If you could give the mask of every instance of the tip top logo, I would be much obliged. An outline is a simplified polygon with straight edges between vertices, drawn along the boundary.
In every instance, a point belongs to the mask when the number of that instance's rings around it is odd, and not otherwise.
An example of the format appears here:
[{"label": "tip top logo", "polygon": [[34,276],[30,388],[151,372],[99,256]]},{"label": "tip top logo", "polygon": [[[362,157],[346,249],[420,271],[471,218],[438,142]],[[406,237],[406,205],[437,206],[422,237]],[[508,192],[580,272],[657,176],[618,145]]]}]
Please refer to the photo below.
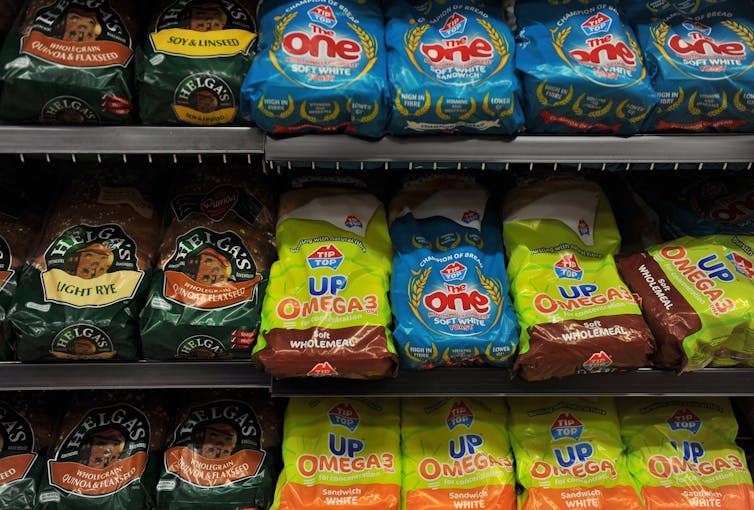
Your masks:
[{"label": "tip top logo", "polygon": [[344,258],[343,254],[333,245],[331,244],[327,246],[321,246],[318,248],[307,257],[307,261],[311,269],[328,268],[335,270],[340,266]]},{"label": "tip top logo", "polygon": [[463,280],[465,278],[467,271],[467,267],[462,264],[458,262],[454,262],[444,267],[440,272],[443,281],[448,282],[455,282]]},{"label": "tip top logo", "polygon": [[587,36],[591,36],[600,33],[608,32],[610,30],[612,23],[612,18],[603,12],[599,12],[586,20],[581,26],[582,30]]},{"label": "tip top logo", "polygon": [[603,350],[597,353],[593,353],[589,359],[583,363],[583,367],[586,371],[591,372],[603,372],[607,371],[613,362],[612,358],[606,353]]},{"label": "tip top logo", "polygon": [[464,211],[462,218],[462,222],[466,224],[468,224],[475,221],[479,221],[480,219],[480,215],[478,211],[476,210],[469,210],[465,212]]},{"label": "tip top logo", "polygon": [[578,227],[578,232],[580,236],[584,236],[589,235],[590,231],[590,229],[588,224],[583,218],[579,220]]},{"label": "tip top logo", "polygon": [[551,434],[554,441],[566,438],[579,441],[583,433],[584,426],[571,412],[566,412],[560,414],[556,419],[551,428]]},{"label": "tip top logo", "polygon": [[344,427],[353,433],[358,426],[360,421],[360,417],[354,408],[350,404],[340,403],[329,410],[328,414],[329,418],[332,425]]},{"label": "tip top logo", "polygon": [[449,17],[448,17],[443,27],[438,31],[443,38],[448,38],[463,33],[465,29],[467,21],[467,18],[458,13],[455,13]]},{"label": "tip top logo", "polygon": [[559,261],[555,263],[554,268],[556,276],[561,279],[566,279],[581,280],[583,276],[583,271],[578,262],[574,254],[565,254]]},{"label": "tip top logo", "polygon": [[330,29],[334,28],[337,23],[337,20],[330,6],[324,5],[318,5],[308,11],[308,15],[311,21],[322,25]]},{"label": "tip top logo", "polygon": [[687,20],[682,23],[682,25],[685,29],[690,32],[698,32],[708,36],[711,34],[712,29],[708,26],[701,23],[692,21],[691,20]]},{"label": "tip top logo", "polygon": [[307,376],[318,377],[337,376],[338,372],[334,369],[330,363],[325,361],[316,364],[307,374]]},{"label": "tip top logo", "polygon": [[447,417],[447,425],[450,431],[459,426],[464,426],[470,429],[474,419],[474,415],[472,411],[465,402],[461,401],[454,402]]},{"label": "tip top logo", "polygon": [[347,228],[354,228],[356,227],[361,228],[363,227],[363,223],[361,221],[357,216],[353,215],[348,215],[344,223]]},{"label": "tip top logo", "polygon": [[692,434],[696,435],[702,426],[702,419],[689,409],[684,408],[676,410],[674,414],[667,420],[669,426],[672,431],[686,430],[691,432]]},{"label": "tip top logo", "polygon": [[750,279],[754,278],[754,265],[751,261],[746,258],[735,252],[730,252],[726,257],[729,261],[733,263],[735,270],[740,274]]}]

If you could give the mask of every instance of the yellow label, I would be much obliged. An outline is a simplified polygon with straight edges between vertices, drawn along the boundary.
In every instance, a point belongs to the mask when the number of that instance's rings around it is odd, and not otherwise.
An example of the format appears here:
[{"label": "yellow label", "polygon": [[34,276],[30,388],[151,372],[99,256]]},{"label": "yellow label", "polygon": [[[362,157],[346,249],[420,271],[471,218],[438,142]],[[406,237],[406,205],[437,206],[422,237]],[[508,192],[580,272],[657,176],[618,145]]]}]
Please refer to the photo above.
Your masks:
[{"label": "yellow label", "polygon": [[252,43],[256,37],[255,33],[240,29],[232,29],[204,32],[199,32],[187,29],[169,28],[150,34],[151,43],[156,51],[182,56],[206,57],[227,56],[248,52]]},{"label": "yellow label", "polygon": [[78,307],[101,307],[133,297],[143,277],[143,271],[118,271],[111,273],[107,273],[92,279],[86,279],[69,274],[61,269],[54,268],[42,273],[42,278],[45,301]]},{"label": "yellow label", "polygon": [[184,122],[192,124],[205,126],[231,123],[235,117],[238,108],[232,107],[220,109],[207,113],[203,113],[189,107],[180,105],[172,105],[178,119]]}]

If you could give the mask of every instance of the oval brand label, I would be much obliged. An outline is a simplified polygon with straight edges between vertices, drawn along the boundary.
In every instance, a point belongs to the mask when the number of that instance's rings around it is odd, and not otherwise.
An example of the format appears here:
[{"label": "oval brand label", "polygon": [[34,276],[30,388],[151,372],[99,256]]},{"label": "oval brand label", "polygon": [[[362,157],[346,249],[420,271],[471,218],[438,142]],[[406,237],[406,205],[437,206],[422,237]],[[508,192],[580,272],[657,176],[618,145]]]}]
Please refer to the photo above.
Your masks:
[{"label": "oval brand label", "polygon": [[115,349],[112,341],[108,335],[102,330],[94,325],[83,323],[69,325],[61,330],[54,338],[52,342],[51,351],[52,355],[58,358],[71,359],[107,359],[115,356]]},{"label": "oval brand label", "polygon": [[236,115],[237,108],[233,92],[228,84],[219,77],[209,74],[195,74],[184,78],[175,90],[172,107],[178,119],[189,124],[202,125],[214,125],[232,123]]},{"label": "oval brand label", "polygon": [[42,108],[40,118],[40,122],[51,124],[80,124],[97,123],[99,119],[94,109],[87,103],[81,99],[73,96],[58,96],[47,102]]},{"label": "oval brand label", "polygon": [[551,31],[553,47],[562,59],[580,76],[599,85],[615,87],[627,87],[644,78],[646,73],[641,58],[638,44],[633,37],[629,37],[622,24],[619,14],[614,7],[604,4],[599,4],[592,7],[577,11],[569,11],[557,22],[557,28]]},{"label": "oval brand label", "polygon": [[0,401],[0,474],[0,486],[5,485],[25,477],[37,457],[34,451],[34,435],[30,423],[6,403]]},{"label": "oval brand label", "polygon": [[[356,22],[351,21],[342,13],[351,11],[335,0],[330,0],[326,3],[305,5],[287,9],[284,14],[276,18],[277,23],[274,28],[275,40],[271,47],[269,54],[272,63],[278,71],[298,86],[316,89],[330,89],[344,87],[358,80],[368,72],[377,61],[378,40]],[[310,111],[305,113],[310,116],[315,113]]]},{"label": "oval brand label", "polygon": [[96,497],[112,494],[123,489],[140,478],[146,466],[150,437],[150,428],[147,418],[141,411],[127,404],[119,404],[112,406],[90,410],[76,426],[72,428],[53,459],[48,462],[48,474],[51,485],[67,493],[88,497]]},{"label": "oval brand label", "polygon": [[240,238],[235,232],[229,231],[220,233],[204,228],[196,228],[177,238],[175,253],[164,267],[165,274],[163,294],[166,298],[178,304],[201,309],[217,309],[237,305],[248,300],[255,304],[258,298],[257,287],[263,276],[256,272],[256,267],[253,257]]},{"label": "oval brand label", "polygon": [[30,30],[21,40],[21,52],[51,63],[71,67],[83,67],[92,68],[118,66],[126,67],[133,56],[131,37],[120,15],[110,7],[110,2],[103,0],[59,0],[38,10],[33,18]]},{"label": "oval brand label", "polygon": [[190,409],[185,419],[177,426],[170,446],[165,454],[165,468],[169,473],[173,473],[186,482],[202,487],[210,487],[230,484],[256,475],[261,468],[266,454],[261,448],[261,429],[257,418],[252,408],[243,402],[227,400],[215,402]]},{"label": "oval brand label", "polygon": [[487,14],[473,6],[467,5],[456,5],[457,10],[446,9],[440,15],[424,24],[418,24],[412,27],[406,35],[406,50],[414,66],[427,77],[442,84],[459,85],[478,84],[492,77],[504,67],[510,58],[510,50],[506,39],[497,29]]},{"label": "oval brand label", "polygon": [[211,359],[226,358],[230,357],[224,344],[216,338],[206,335],[196,335],[183,340],[180,344],[176,352],[176,358],[205,359]]},{"label": "oval brand label", "polygon": [[116,223],[98,226],[78,225],[65,231],[50,245],[45,253],[46,270],[41,274],[45,301],[78,307],[101,307],[133,297],[144,275],[143,271],[138,269],[135,243]]}]

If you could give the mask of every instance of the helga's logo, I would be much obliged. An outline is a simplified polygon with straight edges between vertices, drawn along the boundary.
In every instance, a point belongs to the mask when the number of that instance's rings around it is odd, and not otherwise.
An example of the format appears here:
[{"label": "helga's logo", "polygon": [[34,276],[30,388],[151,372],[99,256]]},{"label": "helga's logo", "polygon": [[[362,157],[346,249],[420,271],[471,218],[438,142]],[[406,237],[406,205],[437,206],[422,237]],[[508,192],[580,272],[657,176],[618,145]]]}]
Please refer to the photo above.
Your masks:
[{"label": "helga's logo", "polygon": [[700,417],[690,410],[691,409],[683,408],[675,411],[673,415],[666,421],[672,431],[686,430],[691,432],[694,436],[698,433],[703,423]]},{"label": "helga's logo", "polygon": [[733,263],[735,270],[740,274],[750,279],[754,278],[754,265],[751,261],[746,258],[735,252],[730,252],[726,257],[729,261]]},{"label": "helga's logo", "polygon": [[602,12],[599,12],[585,21],[581,26],[582,31],[588,36],[591,36],[600,33],[605,33],[610,30],[612,23],[612,18],[608,15]]},{"label": "helga's logo", "polygon": [[574,254],[569,253],[562,256],[561,259],[556,262],[554,266],[554,270],[557,277],[561,279],[566,279],[581,280],[583,276],[583,271],[578,262]]},{"label": "helga's logo", "polygon": [[452,430],[459,426],[464,426],[468,429],[470,429],[473,423],[474,415],[472,411],[464,401],[458,401],[453,403],[447,417],[447,425],[449,430]]},{"label": "helga's logo", "polygon": [[458,13],[455,13],[448,17],[443,27],[439,31],[440,35],[445,39],[464,32],[467,22],[467,18]]},{"label": "helga's logo", "polygon": [[311,269],[328,268],[336,271],[344,259],[342,252],[332,244],[325,246],[321,246],[318,248],[307,257],[308,264]]},{"label": "helga's logo", "polygon": [[341,426],[347,429],[351,432],[355,431],[359,425],[360,421],[360,417],[352,405],[344,403],[339,403],[329,410],[328,415],[331,424],[335,426]]},{"label": "helga's logo", "polygon": [[553,440],[557,441],[565,438],[579,441],[583,433],[584,426],[571,412],[566,412],[559,415],[554,422],[551,428],[551,433]]},{"label": "helga's logo", "polygon": [[454,262],[444,267],[440,272],[443,281],[448,282],[453,282],[460,281],[464,279],[467,273],[467,267],[462,264],[458,262]]},{"label": "helga's logo", "polygon": [[308,11],[308,15],[311,21],[325,26],[331,30],[337,24],[337,20],[330,6],[324,5],[318,5]]}]

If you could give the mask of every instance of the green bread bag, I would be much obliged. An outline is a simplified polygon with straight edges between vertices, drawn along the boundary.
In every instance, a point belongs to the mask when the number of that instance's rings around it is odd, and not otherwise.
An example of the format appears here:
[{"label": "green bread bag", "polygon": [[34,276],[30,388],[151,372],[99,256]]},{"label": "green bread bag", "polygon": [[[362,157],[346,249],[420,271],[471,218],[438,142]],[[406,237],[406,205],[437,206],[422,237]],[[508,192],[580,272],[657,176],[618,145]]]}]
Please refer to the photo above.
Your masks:
[{"label": "green bread bag", "polygon": [[158,4],[147,38],[137,54],[137,79],[139,83],[140,115],[143,122],[151,124],[157,123],[184,124],[206,126],[236,123],[240,97],[240,87],[252,61],[256,32],[252,3],[247,0],[162,0]]},{"label": "green bread bag", "polygon": [[111,170],[98,170],[88,173],[81,171],[64,190],[43,231],[40,243],[21,272],[9,316],[15,335],[15,347],[18,358],[23,361],[54,360],[138,360],[138,313],[144,303],[152,270],[152,260],[158,244],[161,226],[160,216],[154,208],[153,177],[139,172],[118,172]]},{"label": "green bread bag", "polygon": [[276,237],[279,260],[272,265],[269,283],[263,303],[261,333],[253,352],[254,359],[275,377],[330,376],[365,379],[389,376],[395,373],[397,358],[390,332],[391,312],[387,297],[391,267],[392,250],[384,207],[374,196],[361,191],[334,187],[309,187],[286,192],[280,200]]},{"label": "green bread bag", "polygon": [[644,315],[657,340],[658,351],[656,363],[662,367],[689,370],[701,369],[711,363],[715,366],[743,366],[754,367],[754,311],[754,236],[715,235],[697,238],[683,237],[618,259],[618,266],[625,281],[642,298]]},{"label": "green bread bag", "polygon": [[143,356],[149,359],[206,359],[249,358],[258,333],[262,300],[269,277],[269,269],[275,257],[273,202],[271,190],[259,179],[252,178],[247,171],[226,169],[219,171],[204,169],[184,172],[170,202],[169,225],[163,234],[159,252],[159,261],[152,280],[147,304],[141,312],[141,332]]},{"label": "green bread bag", "polygon": [[135,16],[135,4],[127,0],[61,0],[55,1],[27,0],[13,28],[6,38],[0,54],[2,92],[0,96],[0,114],[4,120],[15,122],[34,122],[76,124],[122,123],[134,120],[132,85],[133,75],[133,50],[140,37],[139,25]]},{"label": "green bread bag", "polygon": [[509,431],[516,462],[517,479],[525,491],[521,501],[523,510],[562,510],[574,508],[589,508],[603,510],[639,510],[644,509],[629,471],[620,436],[619,419],[614,400],[610,398],[589,399],[581,398],[509,398],[508,403],[511,411]]},{"label": "green bread bag", "polygon": [[26,392],[24,394],[6,395],[0,405],[0,481],[0,508],[7,510],[32,510],[35,504],[38,486],[45,468],[45,458],[48,448],[52,445],[56,418],[55,414],[48,402]]},{"label": "green bread bag", "polygon": [[356,510],[398,510],[401,498],[401,480],[399,414],[400,401],[396,399],[336,398],[290,398],[284,421],[283,453],[284,467],[278,481],[272,510],[317,510],[341,507]]},{"label": "green bread bag", "polygon": [[276,478],[279,468],[279,451],[282,430],[278,411],[267,394],[223,391],[202,393],[192,396],[180,405],[174,421],[174,430],[164,455],[162,473],[157,488],[157,508],[165,510],[187,510],[199,508],[206,510],[234,510],[244,508],[267,510],[272,503]]},{"label": "green bread bag", "polygon": [[642,496],[648,510],[681,510],[707,508],[754,510],[754,488],[744,453],[735,443],[739,427],[729,399],[692,397],[687,399],[660,398],[648,399],[627,398],[619,401],[622,437],[628,448],[628,462],[631,473],[641,487]]},{"label": "green bread bag", "polygon": [[508,268],[514,304],[522,331],[518,358],[514,368],[524,379],[537,380],[579,373],[598,373],[645,366],[654,349],[653,337],[632,294],[620,278],[613,257],[620,250],[620,235],[609,203],[603,191],[591,181],[570,179],[552,179],[518,187],[509,192],[503,206],[504,240],[509,257]]},{"label": "green bread bag", "polygon": [[406,510],[440,510],[448,508],[492,508],[500,510],[516,510],[515,477],[512,454],[506,427],[507,407],[503,398],[404,398],[401,409],[401,435],[403,474],[401,509]]}]

